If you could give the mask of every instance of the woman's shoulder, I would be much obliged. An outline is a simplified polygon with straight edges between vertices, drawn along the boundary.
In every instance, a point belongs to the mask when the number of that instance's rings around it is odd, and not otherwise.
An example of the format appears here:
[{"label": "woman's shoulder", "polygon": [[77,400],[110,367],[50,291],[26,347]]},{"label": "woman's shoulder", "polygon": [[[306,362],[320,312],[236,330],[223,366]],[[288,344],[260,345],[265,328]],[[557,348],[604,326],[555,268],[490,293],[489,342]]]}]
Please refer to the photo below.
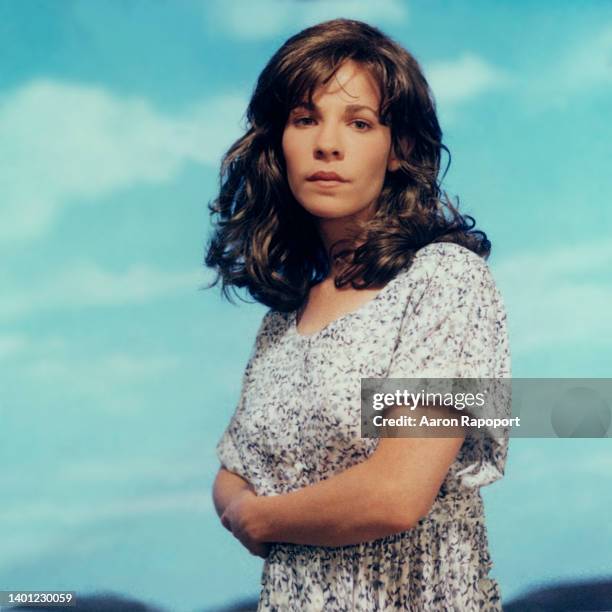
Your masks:
[{"label": "woman's shoulder", "polygon": [[427,245],[416,252],[411,266],[416,274],[420,273],[437,282],[445,283],[473,284],[473,281],[479,281],[483,283],[494,283],[490,269],[486,260],[480,255],[460,244],[449,242],[435,242]]},{"label": "woman's shoulder", "polygon": [[448,242],[436,242],[427,245],[416,252],[411,264],[399,274],[403,279],[397,283],[402,296],[416,304],[426,297],[441,312],[450,312],[457,299],[466,302],[487,301],[501,306],[503,302],[501,294],[493,274],[486,260],[477,253],[459,244]]},{"label": "woman's shoulder", "polygon": [[415,256],[415,260],[422,260],[430,262],[444,262],[450,264],[463,264],[479,266],[486,265],[486,260],[480,255],[460,244],[451,242],[432,242],[416,251]]}]

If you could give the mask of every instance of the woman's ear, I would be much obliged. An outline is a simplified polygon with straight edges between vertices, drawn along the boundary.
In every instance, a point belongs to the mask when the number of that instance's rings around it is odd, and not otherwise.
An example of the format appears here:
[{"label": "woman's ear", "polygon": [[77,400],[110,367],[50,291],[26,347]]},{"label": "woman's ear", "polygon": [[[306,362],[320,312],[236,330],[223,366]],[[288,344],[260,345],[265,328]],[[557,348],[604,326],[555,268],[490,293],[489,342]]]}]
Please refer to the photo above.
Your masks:
[{"label": "woman's ear", "polygon": [[395,154],[393,146],[389,155],[387,169],[389,172],[393,172],[397,170],[400,166],[400,163]]}]

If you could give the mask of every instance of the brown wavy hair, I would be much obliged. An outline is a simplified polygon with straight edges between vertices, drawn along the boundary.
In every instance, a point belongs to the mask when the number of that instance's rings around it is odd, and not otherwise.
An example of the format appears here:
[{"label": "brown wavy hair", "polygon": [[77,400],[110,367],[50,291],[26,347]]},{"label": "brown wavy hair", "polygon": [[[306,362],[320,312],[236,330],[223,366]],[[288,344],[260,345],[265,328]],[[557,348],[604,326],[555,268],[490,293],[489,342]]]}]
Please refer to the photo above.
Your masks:
[{"label": "brown wavy hair", "polygon": [[[350,282],[355,289],[383,285],[412,262],[415,251],[432,242],[455,242],[487,259],[492,247],[484,232],[476,230],[474,217],[460,214],[438,183],[441,151],[445,150],[449,158],[444,176],[450,165],[450,152],[444,144],[432,93],[416,59],[399,44],[372,25],[349,19],[334,19],[310,27],[289,38],[268,62],[259,77],[246,112],[248,131],[226,151],[221,164],[219,196],[208,206],[215,229],[206,247],[205,265],[217,269],[217,278],[205,289],[216,285],[221,277],[223,294],[231,301],[227,288],[245,287],[253,298],[275,310],[290,312],[303,305],[311,287],[328,276],[333,261],[339,271],[334,284],[339,288]],[[390,126],[393,147],[400,164],[399,170],[387,173],[371,219],[355,225],[349,239],[335,242],[328,252],[319,234],[315,218],[296,201],[288,185],[282,146],[282,135],[291,109],[306,98],[310,103],[317,87],[328,82],[346,60],[353,60],[368,69],[377,82],[381,98],[380,122]]]}]

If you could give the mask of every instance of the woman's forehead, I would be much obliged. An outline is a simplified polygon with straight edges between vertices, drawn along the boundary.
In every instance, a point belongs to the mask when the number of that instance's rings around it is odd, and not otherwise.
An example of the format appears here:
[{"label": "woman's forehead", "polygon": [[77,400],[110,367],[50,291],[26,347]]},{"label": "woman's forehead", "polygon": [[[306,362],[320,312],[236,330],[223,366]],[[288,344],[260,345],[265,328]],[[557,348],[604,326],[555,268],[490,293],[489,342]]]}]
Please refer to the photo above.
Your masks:
[{"label": "woman's forehead", "polygon": [[355,63],[351,65],[343,64],[324,82],[322,76],[316,81],[304,85],[301,90],[293,93],[292,108],[301,106],[316,111],[317,102],[326,96],[338,96],[346,101],[346,106],[353,106],[348,110],[360,110],[356,107],[369,107],[376,112],[380,102],[380,89],[378,81],[368,68]]}]

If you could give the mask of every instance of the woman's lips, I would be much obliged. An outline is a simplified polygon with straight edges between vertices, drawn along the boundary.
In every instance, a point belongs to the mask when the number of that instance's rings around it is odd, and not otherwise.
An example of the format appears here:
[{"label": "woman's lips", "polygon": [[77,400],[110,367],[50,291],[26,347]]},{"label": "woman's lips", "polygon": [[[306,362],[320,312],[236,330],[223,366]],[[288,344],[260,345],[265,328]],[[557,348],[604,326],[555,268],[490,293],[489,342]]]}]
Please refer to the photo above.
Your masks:
[{"label": "woman's lips", "polygon": [[312,184],[325,189],[336,187],[346,184],[346,181],[335,180],[325,179],[319,179],[315,180],[308,181]]}]

